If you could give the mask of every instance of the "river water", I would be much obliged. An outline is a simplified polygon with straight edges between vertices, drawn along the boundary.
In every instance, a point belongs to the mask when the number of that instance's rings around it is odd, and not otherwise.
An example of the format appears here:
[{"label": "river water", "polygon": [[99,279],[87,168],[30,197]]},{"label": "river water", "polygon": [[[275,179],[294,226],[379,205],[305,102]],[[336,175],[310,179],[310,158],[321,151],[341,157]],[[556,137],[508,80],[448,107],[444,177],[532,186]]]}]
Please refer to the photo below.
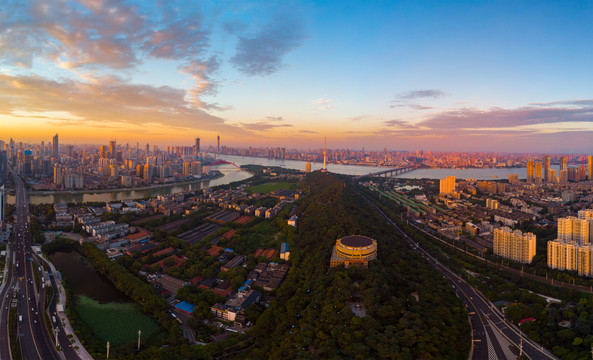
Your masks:
[{"label": "river water", "polygon": [[[181,192],[193,191],[243,180],[248,178],[252,175],[228,165],[217,167],[225,176],[216,179],[188,184],[181,184],[138,190],[117,190],[106,192],[75,193],[63,192],[48,194],[35,194],[29,193],[29,200],[30,204],[53,203],[60,203],[105,202],[138,199]],[[453,175],[458,179],[471,179],[484,180],[507,179],[509,174],[518,174],[519,179],[526,179],[526,168],[472,168],[468,169],[418,169],[395,176],[396,178],[409,179],[441,179]],[[305,170],[306,161],[301,161],[247,157],[227,155],[218,155],[218,159],[229,161],[239,166],[251,164],[266,166],[274,166],[300,170]],[[334,164],[327,164],[328,172],[349,175],[362,175],[387,169],[382,167]],[[311,167],[312,171],[321,169],[323,164],[312,162]],[[14,203],[14,196],[8,195],[8,203]]]}]

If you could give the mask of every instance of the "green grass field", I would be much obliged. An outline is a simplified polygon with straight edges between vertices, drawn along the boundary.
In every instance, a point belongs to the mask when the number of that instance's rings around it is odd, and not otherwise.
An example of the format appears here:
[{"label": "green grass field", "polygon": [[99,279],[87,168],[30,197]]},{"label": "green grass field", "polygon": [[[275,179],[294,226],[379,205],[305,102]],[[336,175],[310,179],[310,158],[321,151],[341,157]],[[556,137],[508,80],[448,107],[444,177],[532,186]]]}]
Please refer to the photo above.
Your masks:
[{"label": "green grass field", "polygon": [[280,182],[278,183],[269,183],[258,185],[252,186],[247,188],[247,191],[253,193],[267,194],[280,189],[287,190],[297,189],[297,183],[292,183]]},{"label": "green grass field", "polygon": [[80,296],[77,301],[76,310],[84,321],[93,329],[96,337],[104,342],[109,341],[112,346],[119,346],[137,340],[138,330],[142,331],[141,337],[146,340],[159,329],[158,324],[149,317],[142,313],[138,305],[133,303],[113,303],[101,304],[94,300],[84,296]]}]

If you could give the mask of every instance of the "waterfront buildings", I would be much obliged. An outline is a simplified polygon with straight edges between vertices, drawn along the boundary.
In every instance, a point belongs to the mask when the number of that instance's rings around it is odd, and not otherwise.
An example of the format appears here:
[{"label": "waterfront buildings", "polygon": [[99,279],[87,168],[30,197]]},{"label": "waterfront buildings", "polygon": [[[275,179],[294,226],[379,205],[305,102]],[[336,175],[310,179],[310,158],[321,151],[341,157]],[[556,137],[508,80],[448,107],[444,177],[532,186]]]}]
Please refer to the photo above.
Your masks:
[{"label": "waterfront buildings", "polygon": [[532,233],[524,233],[519,230],[512,230],[508,227],[503,227],[494,230],[494,244],[493,246],[494,254],[505,258],[524,263],[531,263],[536,253],[536,236]]}]

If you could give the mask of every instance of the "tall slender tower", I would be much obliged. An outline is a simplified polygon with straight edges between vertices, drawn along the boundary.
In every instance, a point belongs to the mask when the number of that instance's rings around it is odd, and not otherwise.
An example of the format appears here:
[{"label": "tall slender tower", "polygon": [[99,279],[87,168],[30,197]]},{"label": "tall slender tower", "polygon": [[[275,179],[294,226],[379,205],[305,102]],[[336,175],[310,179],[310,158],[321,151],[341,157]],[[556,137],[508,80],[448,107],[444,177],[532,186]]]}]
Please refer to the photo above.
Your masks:
[{"label": "tall slender tower", "polygon": [[195,156],[198,156],[200,149],[200,139],[198,136],[195,140],[195,149],[194,147],[195,152]]},{"label": "tall slender tower", "polygon": [[116,158],[116,140],[113,140],[109,141],[109,158],[114,159]]},{"label": "tall slender tower", "polygon": [[588,158],[588,178],[589,180],[593,180],[593,155],[589,155]]},{"label": "tall slender tower", "polygon": [[57,162],[58,157],[58,153],[59,143],[58,134],[56,134],[53,138],[53,142],[52,144],[53,148],[52,155]]},{"label": "tall slender tower", "polygon": [[323,154],[324,160],[323,167],[321,171],[323,172],[327,172],[327,168],[326,166],[327,160],[326,143],[326,137],[324,137],[324,149]]},{"label": "tall slender tower", "polygon": [[217,135],[217,152],[220,153],[220,135]]}]

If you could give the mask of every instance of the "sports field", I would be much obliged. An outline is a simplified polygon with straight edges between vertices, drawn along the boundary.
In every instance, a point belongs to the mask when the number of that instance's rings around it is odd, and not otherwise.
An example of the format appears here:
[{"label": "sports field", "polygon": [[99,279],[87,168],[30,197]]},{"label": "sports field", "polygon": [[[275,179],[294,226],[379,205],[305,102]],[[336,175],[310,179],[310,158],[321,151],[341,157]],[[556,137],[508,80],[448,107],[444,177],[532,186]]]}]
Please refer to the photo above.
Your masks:
[{"label": "sports field", "polygon": [[112,346],[117,346],[136,341],[138,336],[138,330],[142,331],[141,339],[147,339],[159,329],[158,324],[149,317],[142,313],[138,305],[133,303],[113,303],[101,304],[94,300],[84,296],[80,296],[77,301],[76,310],[82,318],[94,331],[96,337],[104,342],[109,341]]}]

